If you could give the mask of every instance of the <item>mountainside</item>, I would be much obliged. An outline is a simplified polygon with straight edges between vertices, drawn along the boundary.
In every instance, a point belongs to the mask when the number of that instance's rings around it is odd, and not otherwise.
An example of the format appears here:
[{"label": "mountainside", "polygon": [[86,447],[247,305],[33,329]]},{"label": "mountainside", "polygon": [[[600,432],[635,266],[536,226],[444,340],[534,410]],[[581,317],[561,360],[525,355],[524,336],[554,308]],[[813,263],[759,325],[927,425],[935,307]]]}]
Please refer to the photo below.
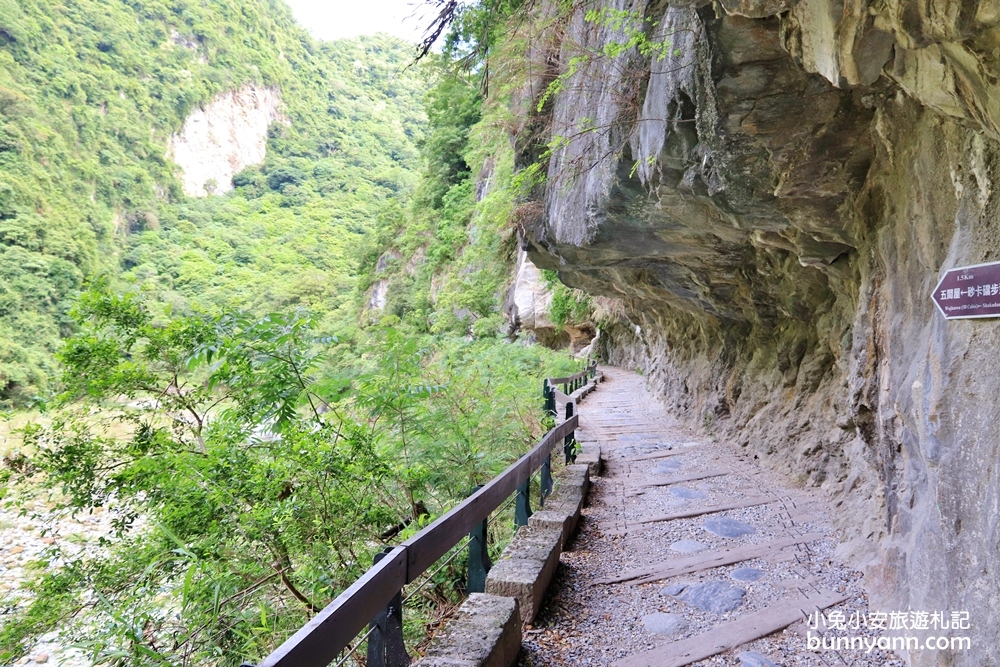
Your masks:
[{"label": "mountainside", "polygon": [[[0,2],[0,540],[9,543],[0,593],[0,664],[45,653],[55,662],[144,665],[189,664],[239,665],[266,656],[361,575],[384,546],[399,543],[500,472],[537,441],[547,426],[538,407],[538,379],[575,373],[583,362],[537,346],[511,344],[502,307],[518,253],[519,187],[502,105],[485,104],[481,65],[463,39],[415,64],[412,48],[384,36],[317,44],[295,25],[281,0]],[[416,591],[407,614],[407,642],[414,647],[464,593],[463,562],[450,559]],[[547,276],[553,320],[567,322],[585,301]],[[107,516],[97,535],[65,535],[62,517]],[[511,535],[511,519],[494,521],[489,544],[495,557]]]},{"label": "mountainside", "polygon": [[[74,329],[67,309],[85,280],[102,274],[140,285],[180,311],[229,305],[260,309],[304,305],[324,311],[341,305],[354,291],[354,277],[373,246],[377,217],[400,215],[397,195],[415,186],[418,142],[426,122],[421,106],[425,81],[410,64],[409,48],[388,37],[318,45],[296,26],[285,3],[254,0],[220,3],[164,2],[0,1],[0,405],[23,404],[51,389],[59,340]],[[221,194],[236,186],[230,197],[203,199],[209,190]]]},{"label": "mountainside", "polygon": [[[945,269],[997,260],[995,176],[999,157],[995,86],[997,13],[986,3],[834,3],[821,1],[684,3],[608,0],[583,9],[545,2],[533,9],[531,27],[521,31],[532,67],[514,104],[519,160],[547,176],[534,187],[535,215],[524,224],[532,262],[593,295],[608,315],[600,342],[612,363],[643,369],[680,415],[800,480],[830,490],[842,510],[843,557],[864,568],[874,610],[969,611],[973,618],[992,619],[1000,592],[996,500],[1000,490],[994,429],[1000,333],[995,319],[945,321],[930,297]],[[1000,635],[985,623],[971,627],[972,650],[953,653],[926,651],[908,655],[911,665],[985,665]]]}]

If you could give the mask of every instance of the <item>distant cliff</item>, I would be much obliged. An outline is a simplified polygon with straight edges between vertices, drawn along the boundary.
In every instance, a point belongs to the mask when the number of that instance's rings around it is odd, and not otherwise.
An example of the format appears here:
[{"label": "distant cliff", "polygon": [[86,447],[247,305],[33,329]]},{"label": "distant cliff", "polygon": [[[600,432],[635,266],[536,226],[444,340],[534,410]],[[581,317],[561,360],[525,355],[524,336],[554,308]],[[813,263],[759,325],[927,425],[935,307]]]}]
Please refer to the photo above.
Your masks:
[{"label": "distant cliff", "polygon": [[217,96],[208,103],[189,114],[180,130],[172,135],[168,143],[168,156],[181,167],[184,194],[197,197],[228,192],[233,188],[232,177],[248,166],[261,164],[265,160],[269,125],[279,119],[287,121],[280,113],[280,94],[277,88],[260,88],[250,85]]},{"label": "distant cliff", "polygon": [[[601,341],[610,362],[645,369],[680,415],[807,483],[827,488],[842,509],[843,556],[865,569],[874,609],[969,610],[974,618],[991,619],[1000,598],[1000,477],[994,416],[1000,406],[1000,320],[944,321],[929,297],[940,276],[950,267],[1000,259],[996,221],[1000,204],[993,181],[1000,159],[1000,97],[997,92],[1000,13],[989,3],[745,0],[698,7],[685,3],[608,0],[589,16],[550,5],[537,9],[528,57],[532,65],[513,109],[521,115],[515,138],[523,165],[542,158],[548,179],[536,190],[537,216],[525,222],[530,259],[540,268],[556,270],[564,282],[615,303],[620,315],[606,322]],[[1000,632],[985,623],[973,629],[972,651],[952,654],[913,653],[912,665],[986,665]]]}]

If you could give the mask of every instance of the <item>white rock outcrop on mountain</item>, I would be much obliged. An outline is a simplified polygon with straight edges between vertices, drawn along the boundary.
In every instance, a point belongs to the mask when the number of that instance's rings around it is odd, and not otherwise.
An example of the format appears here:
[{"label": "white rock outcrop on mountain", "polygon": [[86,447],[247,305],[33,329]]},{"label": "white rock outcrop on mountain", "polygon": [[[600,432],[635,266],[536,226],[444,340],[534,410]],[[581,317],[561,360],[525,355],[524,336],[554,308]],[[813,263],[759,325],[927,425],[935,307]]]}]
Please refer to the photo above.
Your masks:
[{"label": "white rock outcrop on mountain", "polygon": [[168,155],[182,170],[183,190],[188,196],[200,197],[227,192],[232,189],[232,177],[248,166],[261,163],[265,158],[268,129],[272,122],[285,120],[280,111],[280,94],[277,88],[258,88],[252,84],[239,89],[222,94],[189,115],[180,131],[171,136],[168,145]]},{"label": "white rock outcrop on mountain", "polygon": [[513,305],[513,316],[522,328],[534,331],[540,329],[554,330],[556,328],[550,317],[550,308],[553,296],[551,289],[545,284],[540,270],[528,259],[525,250],[519,250],[515,282],[513,288],[511,298]]}]

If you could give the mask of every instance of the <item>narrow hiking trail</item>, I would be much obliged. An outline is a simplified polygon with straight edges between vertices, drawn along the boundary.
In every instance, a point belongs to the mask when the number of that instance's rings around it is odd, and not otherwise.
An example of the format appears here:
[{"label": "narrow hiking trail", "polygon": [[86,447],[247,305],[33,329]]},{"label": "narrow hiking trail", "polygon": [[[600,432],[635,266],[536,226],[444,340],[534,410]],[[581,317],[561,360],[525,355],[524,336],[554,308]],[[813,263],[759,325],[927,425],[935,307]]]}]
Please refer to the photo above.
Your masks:
[{"label": "narrow hiking trail", "polygon": [[[601,445],[604,473],[595,478],[576,538],[562,555],[555,581],[534,625],[526,629],[519,665],[615,665],[619,667],[705,665],[756,667],[804,665],[903,666],[903,661],[881,650],[807,650],[806,633],[811,630],[802,610],[842,611],[846,617],[866,618],[868,608],[860,573],[834,561],[835,535],[826,501],[818,491],[800,489],[731,446],[681,426],[648,390],[642,376],[619,369],[604,367],[605,381],[581,406],[580,442]],[[848,636],[878,636],[863,627],[833,634]]]}]

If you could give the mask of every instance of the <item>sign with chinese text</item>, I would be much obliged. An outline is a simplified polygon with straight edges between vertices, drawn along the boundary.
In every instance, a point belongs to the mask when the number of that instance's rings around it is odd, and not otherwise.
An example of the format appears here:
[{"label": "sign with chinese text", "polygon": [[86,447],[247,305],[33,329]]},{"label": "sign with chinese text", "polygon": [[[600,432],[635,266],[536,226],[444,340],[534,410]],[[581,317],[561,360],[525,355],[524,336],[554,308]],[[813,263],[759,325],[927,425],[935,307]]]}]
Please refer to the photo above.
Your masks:
[{"label": "sign with chinese text", "polygon": [[950,319],[1000,317],[1000,262],[988,263],[952,269],[947,271],[935,289],[932,298],[944,317]]}]

